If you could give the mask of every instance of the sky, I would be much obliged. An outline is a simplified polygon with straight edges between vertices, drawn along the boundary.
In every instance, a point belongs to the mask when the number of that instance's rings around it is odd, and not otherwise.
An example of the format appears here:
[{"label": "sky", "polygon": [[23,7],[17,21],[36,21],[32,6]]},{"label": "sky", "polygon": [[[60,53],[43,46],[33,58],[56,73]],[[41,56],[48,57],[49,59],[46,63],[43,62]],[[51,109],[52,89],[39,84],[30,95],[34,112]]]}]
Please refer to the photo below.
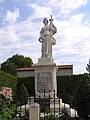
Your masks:
[{"label": "sky", "polygon": [[28,57],[32,58],[33,62],[36,63],[38,62],[38,58],[42,57],[41,56],[41,43],[38,41],[40,33],[41,28],[44,26],[42,22],[44,18],[50,19],[50,15],[52,15],[54,20],[53,23],[56,27],[57,29],[57,33],[53,36],[56,40],[56,45],[53,45],[53,56],[54,62],[58,65],[73,65],[73,73],[76,74],[82,74],[87,72],[86,67],[89,61],[90,55],[90,0],[0,0],[0,63],[2,63],[8,59],[9,58],[16,54],[23,55],[26,57]]}]

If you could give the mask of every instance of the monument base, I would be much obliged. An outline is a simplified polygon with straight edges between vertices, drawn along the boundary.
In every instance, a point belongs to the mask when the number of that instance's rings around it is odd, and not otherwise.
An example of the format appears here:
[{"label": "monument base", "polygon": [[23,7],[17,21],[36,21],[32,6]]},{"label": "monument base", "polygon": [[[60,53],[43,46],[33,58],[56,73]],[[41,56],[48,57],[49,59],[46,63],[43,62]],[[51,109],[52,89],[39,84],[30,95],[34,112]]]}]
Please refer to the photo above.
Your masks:
[{"label": "monument base", "polygon": [[38,62],[37,64],[33,64],[33,67],[35,71],[35,86],[36,94],[37,98],[40,94],[41,97],[44,97],[44,94],[46,98],[47,97],[50,95],[50,97],[53,97],[54,93],[53,95],[53,90],[55,90],[55,94],[57,94],[57,86],[56,82],[57,84],[56,79],[56,74],[57,68],[55,63],[50,61],[52,60],[49,58],[40,58],[39,57]]},{"label": "monument base", "polygon": [[38,64],[49,64],[53,63],[53,58],[49,57],[41,57],[43,58],[38,58]]}]

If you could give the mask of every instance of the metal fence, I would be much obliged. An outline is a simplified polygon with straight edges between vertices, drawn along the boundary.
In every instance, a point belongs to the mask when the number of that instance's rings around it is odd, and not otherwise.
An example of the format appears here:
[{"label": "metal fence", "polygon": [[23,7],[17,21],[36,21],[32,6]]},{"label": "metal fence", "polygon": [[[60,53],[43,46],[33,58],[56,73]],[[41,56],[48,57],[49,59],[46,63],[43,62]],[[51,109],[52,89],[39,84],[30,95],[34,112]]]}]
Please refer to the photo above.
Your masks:
[{"label": "metal fence", "polygon": [[40,119],[43,120],[71,120],[69,119],[74,120],[81,120],[77,114],[77,111],[75,109],[71,108],[69,104],[67,104],[63,103],[61,99],[56,97],[55,94],[55,90],[53,93],[53,97],[51,97],[49,93],[48,96],[45,92],[45,90],[42,96],[40,93],[37,98],[36,96],[38,95],[36,95],[33,97],[27,97],[27,103],[29,103],[24,105],[20,103],[19,105],[18,103],[17,110],[18,115],[22,117],[23,115],[23,119],[21,120],[29,120],[29,106],[33,103],[38,103],[40,106],[40,114],[41,112],[40,117]]}]

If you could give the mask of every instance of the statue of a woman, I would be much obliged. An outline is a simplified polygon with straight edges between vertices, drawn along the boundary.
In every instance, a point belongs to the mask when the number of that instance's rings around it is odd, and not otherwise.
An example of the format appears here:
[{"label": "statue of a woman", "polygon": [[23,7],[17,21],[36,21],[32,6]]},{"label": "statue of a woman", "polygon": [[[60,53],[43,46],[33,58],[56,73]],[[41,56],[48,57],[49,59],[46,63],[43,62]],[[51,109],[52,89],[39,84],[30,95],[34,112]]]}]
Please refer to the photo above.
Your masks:
[{"label": "statue of a woman", "polygon": [[56,41],[53,37],[53,36],[56,32],[56,28],[52,23],[52,19],[50,19],[50,25],[48,25],[48,21],[45,17],[43,21],[43,22],[45,26],[41,29],[40,34],[39,40],[42,44],[42,56],[40,57],[52,57],[52,45],[56,44]]}]

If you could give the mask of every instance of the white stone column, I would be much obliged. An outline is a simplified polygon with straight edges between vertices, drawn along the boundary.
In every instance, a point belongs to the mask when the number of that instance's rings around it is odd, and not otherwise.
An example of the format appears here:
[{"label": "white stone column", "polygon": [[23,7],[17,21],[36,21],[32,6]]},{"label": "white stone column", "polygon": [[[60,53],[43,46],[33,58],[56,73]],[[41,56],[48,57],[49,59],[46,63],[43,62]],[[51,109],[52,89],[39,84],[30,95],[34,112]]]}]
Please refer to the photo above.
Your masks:
[{"label": "white stone column", "polygon": [[40,105],[36,103],[34,103],[30,105],[29,114],[29,120],[40,120]]}]

